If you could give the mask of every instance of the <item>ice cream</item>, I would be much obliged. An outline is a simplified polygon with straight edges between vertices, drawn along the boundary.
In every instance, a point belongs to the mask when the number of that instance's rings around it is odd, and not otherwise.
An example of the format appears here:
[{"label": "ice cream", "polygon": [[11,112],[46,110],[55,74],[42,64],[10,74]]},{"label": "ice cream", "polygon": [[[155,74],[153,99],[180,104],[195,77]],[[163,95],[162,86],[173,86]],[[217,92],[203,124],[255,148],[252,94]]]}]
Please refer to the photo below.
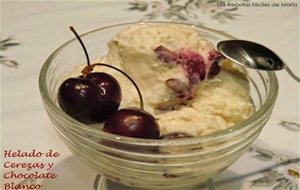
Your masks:
[{"label": "ice cream", "polygon": [[[156,118],[160,128],[160,136],[174,132],[180,132],[195,136],[199,136],[208,134],[228,128],[248,118],[254,112],[254,108],[250,95],[250,89],[245,70],[229,61],[222,58],[213,45],[203,37],[193,27],[173,24],[154,25],[144,24],[137,24],[126,29],[117,34],[108,44],[109,50],[107,55],[100,59],[101,62],[115,65],[123,70],[136,81],[144,97],[145,110],[149,112]],[[139,101],[137,93],[130,82],[119,73],[103,67],[96,67],[94,71],[103,71],[112,73],[120,83],[122,90],[122,102],[121,107],[139,107]]]}]

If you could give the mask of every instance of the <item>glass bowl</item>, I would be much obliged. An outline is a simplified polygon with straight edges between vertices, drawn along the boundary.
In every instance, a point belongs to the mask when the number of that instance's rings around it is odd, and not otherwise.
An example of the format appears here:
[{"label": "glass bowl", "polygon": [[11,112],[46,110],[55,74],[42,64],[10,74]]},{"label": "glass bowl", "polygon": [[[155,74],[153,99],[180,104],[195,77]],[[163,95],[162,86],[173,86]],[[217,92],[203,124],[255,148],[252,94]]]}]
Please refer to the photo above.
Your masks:
[{"label": "glass bowl", "polygon": [[[61,110],[57,102],[57,92],[62,80],[70,70],[86,61],[81,47],[75,38],[64,44],[52,53],[46,61],[41,70],[39,78],[39,86],[45,109],[56,130],[63,141],[74,155],[93,168],[104,178],[129,186],[151,190],[158,189],[186,189],[195,187],[213,177],[234,163],[249,147],[257,137],[270,117],[278,92],[278,82],[274,72],[261,71],[248,69],[251,92],[251,96],[255,105],[255,113],[248,119],[228,129],[205,136],[181,139],[167,140],[151,140],[132,138],[111,134],[81,123],[70,117]],[[126,23],[101,28],[81,35],[82,40],[86,46],[91,60],[104,56],[108,50],[106,43],[117,33],[130,25],[139,23]],[[198,26],[192,26],[203,36],[215,45],[220,41],[236,38],[223,32]],[[150,22],[154,25],[164,24],[167,22]]]}]

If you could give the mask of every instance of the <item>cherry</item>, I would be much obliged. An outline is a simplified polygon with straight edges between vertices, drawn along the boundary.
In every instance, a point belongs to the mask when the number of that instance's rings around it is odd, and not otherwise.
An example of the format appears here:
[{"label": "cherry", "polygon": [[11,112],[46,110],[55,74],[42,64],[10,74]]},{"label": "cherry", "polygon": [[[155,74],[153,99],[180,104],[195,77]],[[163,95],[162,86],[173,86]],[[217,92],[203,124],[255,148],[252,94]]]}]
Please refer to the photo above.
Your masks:
[{"label": "cherry", "polygon": [[98,90],[95,104],[91,108],[89,117],[92,122],[101,122],[107,120],[110,115],[118,110],[121,100],[121,89],[119,84],[117,80],[109,74],[101,72],[93,72],[95,73],[91,73],[86,77],[89,79],[93,81],[98,88]]},{"label": "cherry", "polygon": [[150,114],[144,110],[143,99],[141,92],[133,79],[123,71],[110,65],[108,65],[101,63],[96,63],[92,66],[103,65],[110,67],[118,71],[128,78],[130,80],[136,89],[139,97],[140,103],[140,109],[136,108],[125,108],[118,111],[112,114],[106,121],[104,125],[104,131],[124,136],[133,137],[138,138],[155,139],[159,138],[159,127],[154,117]]},{"label": "cherry", "polygon": [[[140,109],[136,108],[126,108],[119,110],[111,115],[106,121],[104,125],[104,131],[124,136],[150,139],[155,139],[159,138],[159,127],[154,117],[150,114],[144,110],[143,99],[141,92],[133,79],[123,71],[110,65],[106,65],[107,66],[112,68],[120,72],[130,80],[136,89],[139,97],[140,103]],[[104,65],[106,64],[100,63],[95,63],[94,66],[99,65]]]},{"label": "cherry", "polygon": [[141,138],[150,139],[155,139],[159,138],[159,129],[154,117],[148,113],[139,109],[135,108],[127,108],[119,110],[115,113],[106,121],[103,129],[104,131],[112,133],[129,137]]},{"label": "cherry", "polygon": [[95,123],[104,121],[113,113],[118,110],[120,104],[121,98],[121,89],[119,84],[115,78],[108,74],[104,73],[91,73],[85,78],[81,76],[80,78],[70,78],[63,82],[60,87],[58,93],[58,102],[60,106],[67,114],[81,122],[87,124],[91,123]]},{"label": "cherry", "polygon": [[218,74],[220,72],[221,68],[217,62],[215,60],[212,64],[208,73],[208,78],[212,78]]},{"label": "cherry", "polygon": [[69,78],[62,83],[58,91],[58,102],[61,108],[68,114],[79,121],[86,123],[89,121],[88,116],[88,114],[90,111],[91,106],[95,104],[96,96],[98,90],[97,86],[93,83],[91,81],[80,78]]},{"label": "cherry", "polygon": [[[85,48],[83,48],[86,54],[88,66],[82,71],[83,75],[76,78],[70,78],[63,82],[60,87],[58,91],[58,102],[63,111],[65,111],[67,114],[81,122],[87,124],[101,122],[105,121],[110,115],[118,110],[120,104],[121,98],[121,89],[119,84],[117,80],[112,76],[106,73],[99,72],[91,73],[93,67],[90,63],[89,58],[87,52]],[[69,28],[73,31],[83,47],[84,47],[83,43],[78,35],[72,27]]]}]

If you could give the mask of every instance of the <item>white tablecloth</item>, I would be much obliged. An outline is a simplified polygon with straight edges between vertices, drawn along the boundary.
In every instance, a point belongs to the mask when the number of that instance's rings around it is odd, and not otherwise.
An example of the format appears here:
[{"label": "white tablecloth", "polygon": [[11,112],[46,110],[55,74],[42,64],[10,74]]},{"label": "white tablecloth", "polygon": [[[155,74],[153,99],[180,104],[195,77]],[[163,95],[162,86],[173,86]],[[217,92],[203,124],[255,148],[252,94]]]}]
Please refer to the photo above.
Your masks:
[{"label": "white tablecloth", "polygon": [[[206,0],[199,1],[195,0],[191,1],[186,0],[174,1],[148,1],[131,3],[127,1],[79,1],[75,2],[67,1],[1,1],[1,41],[11,37],[13,42],[19,43],[19,45],[8,45],[2,42],[1,59],[1,153],[2,157],[1,168],[2,187],[4,190],[4,184],[12,181],[3,178],[5,171],[25,172],[20,168],[5,168],[4,162],[37,162],[54,163],[51,171],[59,176],[54,180],[45,180],[41,182],[44,189],[66,189],[91,190],[96,173],[74,157],[58,137],[51,125],[42,104],[38,88],[38,74],[46,58],[59,46],[74,36],[67,27],[73,25],[82,33],[104,26],[118,23],[143,20],[173,20],[199,24],[226,32],[238,38],[258,42],[267,46],[280,55],[295,73],[300,76],[300,65],[299,53],[300,5],[299,1],[290,1],[289,6],[281,3],[286,1],[258,1],[239,1],[238,8],[234,9],[228,2],[224,1],[225,5]],[[300,127],[299,114],[300,102],[299,83],[295,82],[284,70],[277,72],[280,87],[279,94],[272,116],[261,134],[256,141],[252,151],[245,154],[234,164],[215,178],[216,189],[237,189],[262,190],[275,188],[281,186],[285,189],[289,189],[287,184],[299,185],[300,161]],[[52,158],[6,158],[3,152],[8,150],[17,151],[30,151],[34,150],[44,152],[51,150],[61,153],[60,157]],[[183,5],[189,2],[191,3],[186,12],[178,12],[183,15],[176,16],[175,12],[167,12],[173,5]],[[298,162],[276,167],[271,167],[287,159],[294,160],[298,158]],[[273,170],[265,170],[270,166]],[[17,68],[11,67],[18,63]],[[277,2],[280,7],[274,7]]]}]

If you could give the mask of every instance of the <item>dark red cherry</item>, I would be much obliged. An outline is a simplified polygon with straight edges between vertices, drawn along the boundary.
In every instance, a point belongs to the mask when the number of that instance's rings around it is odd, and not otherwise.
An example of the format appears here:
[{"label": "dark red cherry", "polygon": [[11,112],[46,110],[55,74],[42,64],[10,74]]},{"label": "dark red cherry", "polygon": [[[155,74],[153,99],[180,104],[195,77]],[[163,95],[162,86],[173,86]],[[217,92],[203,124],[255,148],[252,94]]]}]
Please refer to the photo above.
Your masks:
[{"label": "dark red cherry", "polygon": [[98,91],[98,87],[95,84],[88,80],[81,78],[69,78],[62,83],[58,91],[58,102],[63,111],[65,111],[67,114],[81,122],[86,123],[88,122],[89,118],[88,114],[90,111],[91,107],[95,104],[96,100],[96,96]]},{"label": "dark red cherry", "polygon": [[214,61],[212,64],[208,73],[208,78],[210,78],[210,79],[217,75],[221,70],[221,68],[218,63],[217,61]]},{"label": "dark red cherry", "polygon": [[150,114],[146,112],[136,108],[125,108],[127,109],[122,109],[114,113],[105,123],[103,130],[111,133],[129,137],[141,138],[150,139],[158,139],[159,137],[159,127],[154,117]]},{"label": "dark red cherry", "polygon": [[81,77],[77,78],[72,78],[68,79],[60,86],[58,96],[58,100],[59,104],[64,111],[71,116],[81,122],[86,124],[103,122],[113,113],[117,111],[119,107],[121,99],[121,89],[119,84],[115,78],[108,74],[104,73],[99,73],[91,73],[85,78]]},{"label": "dark red cherry", "polygon": [[101,122],[107,119],[110,115],[118,110],[121,100],[121,88],[117,80],[112,76],[106,73],[100,72],[94,72],[96,73],[91,73],[87,76],[88,80],[90,80],[95,83],[98,87],[99,88],[96,101],[91,110],[90,114],[90,118],[92,122]]}]

